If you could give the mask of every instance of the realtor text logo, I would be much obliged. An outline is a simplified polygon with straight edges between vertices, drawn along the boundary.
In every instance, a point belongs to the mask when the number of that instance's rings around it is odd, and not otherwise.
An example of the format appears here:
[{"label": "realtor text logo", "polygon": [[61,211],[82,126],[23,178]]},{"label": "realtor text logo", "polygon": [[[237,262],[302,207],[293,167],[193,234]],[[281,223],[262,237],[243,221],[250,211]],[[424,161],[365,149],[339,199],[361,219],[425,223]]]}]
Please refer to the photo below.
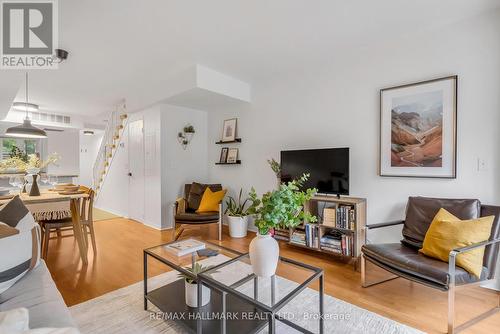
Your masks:
[{"label": "realtor text logo", "polygon": [[57,64],[53,60],[52,54],[57,46],[57,21],[56,0],[51,0],[25,1],[1,0],[1,58],[1,67],[4,69],[32,69],[41,68],[45,69],[56,68]]}]

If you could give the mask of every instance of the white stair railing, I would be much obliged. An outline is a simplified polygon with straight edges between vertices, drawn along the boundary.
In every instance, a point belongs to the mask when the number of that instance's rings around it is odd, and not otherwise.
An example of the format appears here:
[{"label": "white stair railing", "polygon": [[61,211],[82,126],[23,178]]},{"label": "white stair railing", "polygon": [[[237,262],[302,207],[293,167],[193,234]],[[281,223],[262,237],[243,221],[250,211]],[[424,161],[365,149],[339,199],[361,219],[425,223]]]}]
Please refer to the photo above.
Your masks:
[{"label": "white stair railing", "polygon": [[125,101],[122,101],[110,114],[99,150],[93,168],[93,187],[98,195],[115,154],[118,149],[121,137],[127,123],[127,117]]}]

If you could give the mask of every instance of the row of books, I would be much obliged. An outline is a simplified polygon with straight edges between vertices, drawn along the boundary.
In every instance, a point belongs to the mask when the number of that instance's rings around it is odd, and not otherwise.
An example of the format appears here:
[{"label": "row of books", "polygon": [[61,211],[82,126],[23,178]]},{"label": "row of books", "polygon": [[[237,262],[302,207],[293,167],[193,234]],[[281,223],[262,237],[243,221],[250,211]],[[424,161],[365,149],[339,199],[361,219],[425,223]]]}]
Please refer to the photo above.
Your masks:
[{"label": "row of books", "polygon": [[306,240],[305,232],[301,230],[295,230],[292,234],[290,238],[290,242],[293,243],[305,246],[306,245],[305,238]]},{"label": "row of books", "polygon": [[278,240],[290,241],[289,230],[287,229],[274,229],[274,238]]},{"label": "row of books", "polygon": [[325,208],[323,211],[323,225],[328,226],[345,229],[355,230],[355,209],[351,206],[344,205],[340,205],[337,207]]},{"label": "row of books", "polygon": [[291,234],[290,242],[308,247],[319,248],[319,230],[317,224],[304,224],[304,229],[297,229]]},{"label": "row of books", "polygon": [[354,256],[353,245],[354,245],[353,240],[353,236],[344,234],[325,234],[320,240],[321,249],[335,253],[347,256]]}]

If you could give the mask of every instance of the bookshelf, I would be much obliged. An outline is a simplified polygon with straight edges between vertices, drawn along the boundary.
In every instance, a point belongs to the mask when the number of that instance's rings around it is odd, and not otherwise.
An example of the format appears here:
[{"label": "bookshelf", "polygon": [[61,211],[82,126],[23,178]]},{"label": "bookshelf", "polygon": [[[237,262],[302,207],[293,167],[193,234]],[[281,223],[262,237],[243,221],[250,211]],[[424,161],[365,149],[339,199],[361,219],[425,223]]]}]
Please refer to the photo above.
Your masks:
[{"label": "bookshelf", "polygon": [[365,241],[366,211],[366,199],[362,198],[348,197],[341,197],[321,195],[317,195],[305,204],[304,209],[317,217],[318,223],[311,223],[305,222],[296,228],[287,230],[280,229],[275,231],[275,238],[286,242],[290,245],[330,255],[334,258],[341,261],[352,263],[355,269],[359,270],[361,252],[361,248]]}]

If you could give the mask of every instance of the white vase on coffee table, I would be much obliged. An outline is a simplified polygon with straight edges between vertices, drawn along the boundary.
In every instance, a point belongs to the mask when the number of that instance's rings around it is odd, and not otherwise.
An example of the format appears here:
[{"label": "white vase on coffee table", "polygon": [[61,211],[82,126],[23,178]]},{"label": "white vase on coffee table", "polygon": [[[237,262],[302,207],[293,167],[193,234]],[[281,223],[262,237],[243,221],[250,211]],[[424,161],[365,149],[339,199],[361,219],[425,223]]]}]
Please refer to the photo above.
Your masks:
[{"label": "white vase on coffee table", "polygon": [[249,249],[249,254],[253,272],[257,277],[270,277],[274,275],[276,271],[279,258],[279,246],[277,241],[269,234],[262,235],[259,232],[256,237],[251,241]]}]

